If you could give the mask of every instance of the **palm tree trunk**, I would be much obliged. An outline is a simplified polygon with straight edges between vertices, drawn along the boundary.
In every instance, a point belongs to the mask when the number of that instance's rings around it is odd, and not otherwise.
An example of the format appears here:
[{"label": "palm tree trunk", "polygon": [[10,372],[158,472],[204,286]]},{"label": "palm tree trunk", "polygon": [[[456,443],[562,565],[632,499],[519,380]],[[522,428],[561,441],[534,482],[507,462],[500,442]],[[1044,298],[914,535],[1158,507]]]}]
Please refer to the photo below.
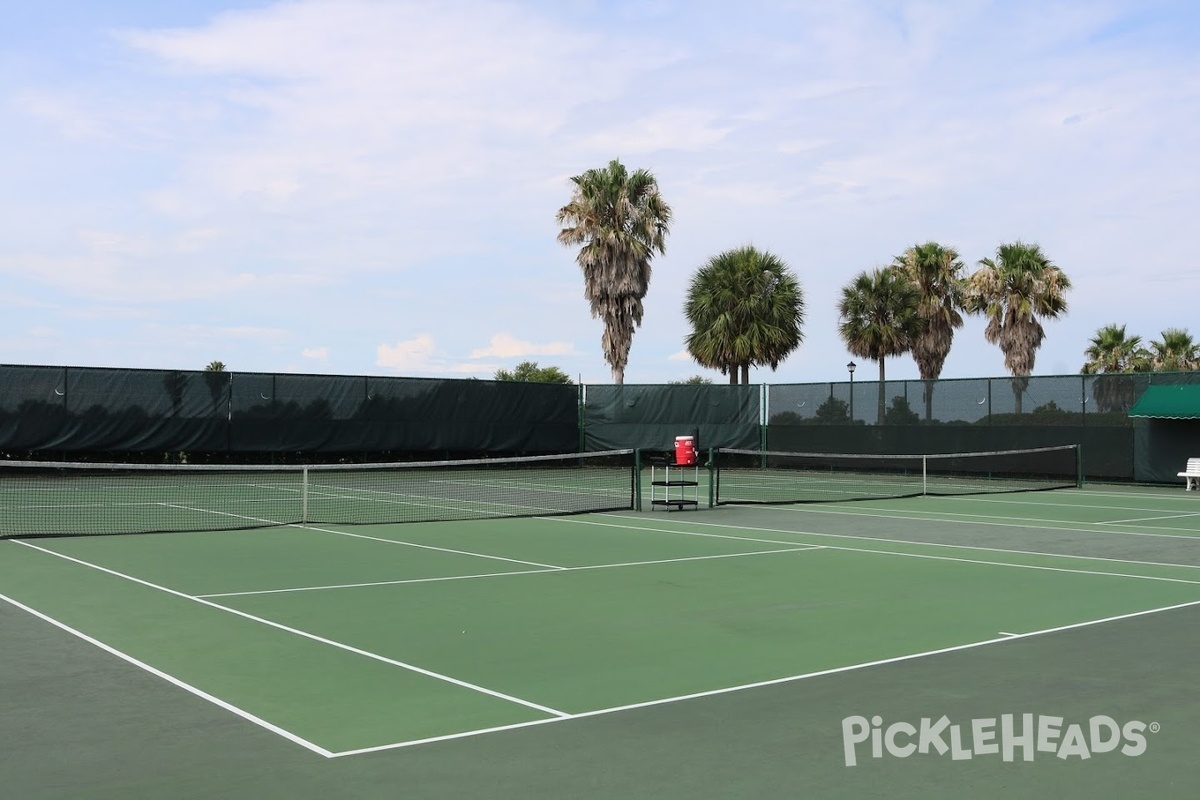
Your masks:
[{"label": "palm tree trunk", "polygon": [[932,400],[935,384],[935,380],[926,380],[924,388],[925,416],[925,420],[927,423],[932,421]]},{"label": "palm tree trunk", "polygon": [[745,385],[749,384],[749,362],[742,364],[741,369],[741,383]]},{"label": "palm tree trunk", "polygon": [[1029,381],[1027,376],[1017,376],[1012,379],[1012,385],[1014,393],[1014,404],[1015,414],[1022,414],[1022,406],[1023,394],[1028,385]]},{"label": "palm tree trunk", "polygon": [[879,376],[878,399],[878,409],[877,424],[882,426],[884,422],[885,410],[885,357],[879,358]]}]

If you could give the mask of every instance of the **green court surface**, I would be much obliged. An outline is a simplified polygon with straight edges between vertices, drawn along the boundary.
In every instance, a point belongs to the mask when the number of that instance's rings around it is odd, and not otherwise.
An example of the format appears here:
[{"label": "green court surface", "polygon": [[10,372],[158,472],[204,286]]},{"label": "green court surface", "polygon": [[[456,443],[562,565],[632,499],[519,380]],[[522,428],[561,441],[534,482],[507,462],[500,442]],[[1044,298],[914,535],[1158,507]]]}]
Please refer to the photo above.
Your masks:
[{"label": "green court surface", "polygon": [[[1200,791],[1200,702],[1195,677],[1200,658],[1200,496],[1178,489],[1093,486],[1036,493],[749,507],[390,525],[296,525],[247,530],[0,541],[0,770],[6,795],[16,798],[290,797],[728,798],[1195,797]],[[1013,738],[1000,734],[1004,718],[1018,726]]]}]

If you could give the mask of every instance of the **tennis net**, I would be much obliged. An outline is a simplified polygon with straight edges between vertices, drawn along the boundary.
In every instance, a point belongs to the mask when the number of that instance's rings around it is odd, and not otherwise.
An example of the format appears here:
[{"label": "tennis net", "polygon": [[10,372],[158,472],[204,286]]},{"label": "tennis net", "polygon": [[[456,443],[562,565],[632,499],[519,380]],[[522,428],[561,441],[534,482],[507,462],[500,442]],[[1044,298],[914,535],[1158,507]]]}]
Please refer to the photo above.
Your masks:
[{"label": "tennis net", "polygon": [[1082,485],[1078,445],[1068,445],[1017,450],[925,455],[884,455],[780,452],[722,449],[716,453],[715,498],[716,504],[777,504],[894,498],[927,495],[960,495],[1068,488]]},{"label": "tennis net", "polygon": [[0,538],[240,529],[293,524],[355,524],[435,521],[567,514],[632,508],[635,501],[635,459],[633,449],[589,453],[511,458],[378,464],[279,466],[148,465],[14,461],[0,462]]}]

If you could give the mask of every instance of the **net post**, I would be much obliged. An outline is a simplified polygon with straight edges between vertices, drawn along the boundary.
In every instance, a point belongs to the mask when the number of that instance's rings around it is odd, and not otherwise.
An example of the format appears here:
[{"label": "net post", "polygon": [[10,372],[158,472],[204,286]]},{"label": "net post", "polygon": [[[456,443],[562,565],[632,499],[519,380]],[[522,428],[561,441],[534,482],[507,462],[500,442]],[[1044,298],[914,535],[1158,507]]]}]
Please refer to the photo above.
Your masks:
[{"label": "net post", "polygon": [[1082,452],[1082,444],[1075,444],[1076,464],[1076,488],[1082,488],[1084,484],[1083,459]]},{"label": "net post", "polygon": [[927,477],[928,456],[922,456],[921,460],[922,464],[922,496],[928,496]]},{"label": "net post", "polygon": [[308,499],[309,471],[306,465],[302,470],[301,503],[301,524],[308,524]]},{"label": "net post", "polygon": [[706,465],[708,473],[708,508],[715,508],[715,493],[716,489],[715,482],[715,470],[716,464],[715,462],[716,452],[715,448],[710,447],[708,451],[708,459]]},{"label": "net post", "polygon": [[634,509],[639,512],[642,512],[642,449],[637,447],[634,451],[633,485]]}]

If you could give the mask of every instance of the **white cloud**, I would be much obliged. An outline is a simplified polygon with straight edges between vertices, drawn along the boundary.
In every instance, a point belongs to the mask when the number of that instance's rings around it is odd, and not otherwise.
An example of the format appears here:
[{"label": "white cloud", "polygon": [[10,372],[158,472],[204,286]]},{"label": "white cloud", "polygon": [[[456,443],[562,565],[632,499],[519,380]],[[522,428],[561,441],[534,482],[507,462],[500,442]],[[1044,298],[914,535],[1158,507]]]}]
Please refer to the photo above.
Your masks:
[{"label": "white cloud", "polygon": [[793,155],[809,152],[823,148],[833,144],[832,140],[824,139],[798,139],[796,140],[783,141],[778,144],[779,151],[784,154]]},{"label": "white cloud", "polygon": [[50,125],[64,138],[70,140],[83,140],[99,138],[105,135],[104,125],[97,116],[87,111],[83,100],[79,97],[64,93],[54,93],[47,91],[28,90],[17,95],[14,101],[15,110]]},{"label": "white cloud", "polygon": [[[215,328],[214,333],[224,338],[279,343],[291,338],[291,334],[288,330],[276,328],[248,326],[236,326]],[[195,330],[197,326],[188,326],[188,330]]]},{"label": "white cloud", "polygon": [[[777,253],[797,272],[809,299],[805,346],[771,380],[841,379],[848,358],[837,336],[833,310],[841,284],[917,240],[934,237],[959,247],[968,265],[1014,237],[1038,241],[1077,285],[1069,317],[1049,328],[1038,371],[1059,364],[1074,373],[1091,332],[1118,317],[1143,336],[1189,321],[1196,286],[1185,232],[1196,213],[1198,53],[1179,32],[1194,29],[1194,17],[1173,5],[900,2],[883,12],[875,2],[748,4],[736,14],[707,14],[679,2],[609,8],[606,4],[299,0],[252,4],[176,30],[153,29],[132,10],[120,23],[142,27],[111,38],[54,42],[51,24],[18,56],[34,68],[13,75],[4,133],[16,158],[0,184],[0,270],[13,332],[39,327],[62,331],[53,341],[27,336],[6,346],[7,359],[186,367],[219,357],[241,369],[270,371],[292,362],[307,341],[338,371],[485,375],[529,357],[559,356],[571,373],[610,381],[598,344],[601,328],[582,300],[573,251],[555,245],[554,211],[569,197],[568,177],[613,158],[653,170],[676,214],[667,254],[654,260],[654,277],[626,375],[629,382],[685,378],[683,294],[691,271],[717,252],[749,241]],[[1002,358],[970,319],[947,363],[947,377],[1003,373]],[[915,377],[911,359],[895,359],[888,377]]]},{"label": "white cloud", "polygon": [[438,371],[440,372],[464,375],[470,375],[480,377],[491,377],[501,366],[494,364],[466,363],[450,364]]},{"label": "white cloud", "polygon": [[427,334],[421,334],[413,339],[397,342],[393,345],[381,344],[377,347],[376,365],[396,370],[405,373],[415,373],[426,369],[429,361],[437,352],[433,338]]},{"label": "white cloud", "polygon": [[532,356],[569,354],[574,352],[574,344],[567,342],[552,342],[545,344],[537,344],[521,340],[506,332],[495,334],[491,337],[489,346],[472,350],[468,357],[473,359],[494,357],[499,358],[514,358]]},{"label": "white cloud", "polygon": [[301,354],[304,358],[322,361],[328,361],[331,352],[329,347],[317,347],[315,348],[307,348],[302,350]]},{"label": "white cloud", "polygon": [[610,127],[584,140],[585,146],[598,151],[621,153],[648,153],[663,150],[701,151],[718,144],[734,129],[730,123],[720,124],[718,116],[711,111],[695,109],[672,109],[656,112],[643,118]]}]

